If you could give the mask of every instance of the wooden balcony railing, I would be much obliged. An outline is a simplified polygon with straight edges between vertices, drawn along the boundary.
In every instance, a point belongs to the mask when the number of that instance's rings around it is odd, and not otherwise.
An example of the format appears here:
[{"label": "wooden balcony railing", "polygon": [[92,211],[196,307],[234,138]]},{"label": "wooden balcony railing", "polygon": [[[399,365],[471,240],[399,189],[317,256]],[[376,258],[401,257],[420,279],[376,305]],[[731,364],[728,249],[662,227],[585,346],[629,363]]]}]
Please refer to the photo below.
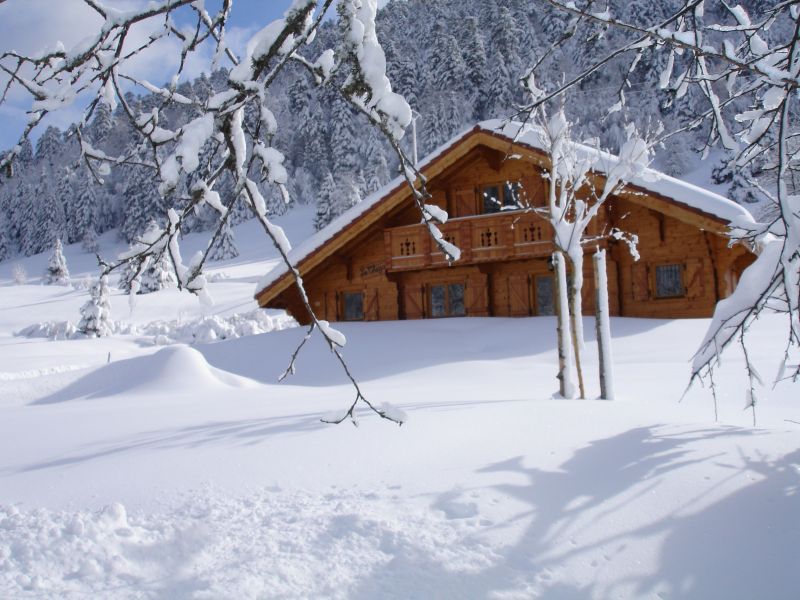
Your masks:
[{"label": "wooden balcony railing", "polygon": [[[518,258],[533,258],[549,256],[553,250],[549,224],[535,213],[516,211],[451,219],[440,227],[443,238],[461,248],[461,258],[455,265],[464,265]],[[424,225],[419,224],[387,229],[385,233],[387,271],[413,270],[446,265],[446,259],[431,238]]]}]

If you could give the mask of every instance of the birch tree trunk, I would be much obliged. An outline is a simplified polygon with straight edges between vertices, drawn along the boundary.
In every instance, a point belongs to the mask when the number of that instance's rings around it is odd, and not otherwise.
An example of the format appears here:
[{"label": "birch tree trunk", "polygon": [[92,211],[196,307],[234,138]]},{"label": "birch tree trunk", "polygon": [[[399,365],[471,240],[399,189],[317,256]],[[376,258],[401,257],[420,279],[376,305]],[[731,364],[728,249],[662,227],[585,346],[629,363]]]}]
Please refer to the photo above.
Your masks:
[{"label": "birch tree trunk", "polygon": [[560,383],[559,392],[562,398],[573,398],[575,393],[572,372],[572,339],[570,333],[569,307],[565,258],[561,251],[555,251],[552,256],[555,273],[556,289],[556,304],[559,370],[557,377]]},{"label": "birch tree trunk", "polygon": [[599,365],[600,395],[602,399],[611,400],[615,398],[611,338],[606,259],[606,251],[598,248],[593,257],[595,289],[596,297],[596,333],[598,348]]},{"label": "birch tree trunk", "polygon": [[584,342],[582,315],[583,262],[582,248],[580,252],[579,256],[570,256],[573,269],[572,287],[569,291],[569,303],[572,341],[574,353],[575,368],[577,375],[579,390],[579,398],[586,398],[582,366],[582,352],[585,347]]}]

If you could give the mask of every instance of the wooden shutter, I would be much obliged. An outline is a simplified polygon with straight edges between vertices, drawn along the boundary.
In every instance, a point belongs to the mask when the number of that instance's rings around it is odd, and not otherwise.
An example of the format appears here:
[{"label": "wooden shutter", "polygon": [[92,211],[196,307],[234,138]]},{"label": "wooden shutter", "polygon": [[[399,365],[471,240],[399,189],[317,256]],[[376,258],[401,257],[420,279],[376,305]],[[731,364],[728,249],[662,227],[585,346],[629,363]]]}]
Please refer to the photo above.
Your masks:
[{"label": "wooden shutter", "polygon": [[633,301],[646,301],[650,299],[648,265],[641,262],[636,262],[631,266]]},{"label": "wooden shutter", "polygon": [[692,258],[686,261],[684,282],[686,287],[686,291],[687,297],[691,299],[701,297],[704,293],[704,263],[702,259]]},{"label": "wooden shutter", "polygon": [[481,279],[470,279],[466,285],[466,290],[467,316],[488,316],[488,298],[487,281],[485,277]]},{"label": "wooden shutter", "polygon": [[338,321],[338,301],[336,291],[330,291],[325,294],[325,319],[331,322]]},{"label": "wooden shutter", "polygon": [[379,320],[379,304],[378,289],[373,289],[367,288],[364,293],[365,308],[364,312],[365,320],[370,321]]},{"label": "wooden shutter", "polygon": [[403,287],[403,318],[408,319],[421,319],[423,316],[423,312],[422,308],[423,304],[423,300],[422,296],[423,290],[422,286],[418,285],[407,285]]},{"label": "wooden shutter", "polygon": [[524,190],[524,194],[523,198],[526,198],[530,205],[538,207],[545,205],[545,197],[544,182],[539,174],[533,176],[523,177],[521,181]]},{"label": "wooden shutter", "polygon": [[465,188],[463,189],[459,189],[454,192],[455,206],[456,217],[468,216],[476,214],[475,207],[475,192],[473,188]]},{"label": "wooden shutter", "polygon": [[529,280],[526,274],[515,274],[509,276],[507,280],[508,284],[508,292],[509,316],[526,316],[530,314],[529,304]]}]

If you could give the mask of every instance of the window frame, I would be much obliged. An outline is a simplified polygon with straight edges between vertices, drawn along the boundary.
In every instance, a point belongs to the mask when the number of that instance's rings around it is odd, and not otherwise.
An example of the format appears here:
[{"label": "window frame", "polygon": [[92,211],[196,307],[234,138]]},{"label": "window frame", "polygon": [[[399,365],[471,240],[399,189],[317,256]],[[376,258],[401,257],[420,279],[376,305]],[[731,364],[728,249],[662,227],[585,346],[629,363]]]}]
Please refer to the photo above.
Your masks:
[{"label": "window frame", "polygon": [[[481,215],[491,215],[516,210],[522,209],[517,203],[507,203],[506,189],[523,189],[522,182],[518,180],[503,180],[498,182],[488,182],[484,184],[480,184],[479,189]],[[499,197],[498,204],[496,210],[488,211],[486,210],[488,199],[485,191],[491,188],[497,188]]]},{"label": "window frame", "polygon": [[[446,282],[429,283],[426,287],[427,313],[427,317],[432,318],[466,317],[468,313],[467,308],[466,295],[467,283],[464,281],[444,281]],[[444,295],[443,302],[444,310],[443,314],[434,314],[434,302],[433,300],[434,288],[442,288]],[[452,292],[451,288],[455,286],[461,286],[461,305],[463,308],[462,312],[456,313],[453,312]]]},{"label": "window frame", "polygon": [[[653,265],[652,272],[652,298],[655,300],[667,300],[687,297],[687,291],[685,279],[686,264],[682,262],[662,262]],[[659,271],[666,268],[677,268],[680,287],[680,293],[661,294],[659,286]]]},{"label": "window frame", "polygon": [[[364,290],[348,290],[340,292],[341,302],[341,309],[342,321],[349,322],[366,321],[366,310],[365,303],[366,295]],[[348,317],[347,306],[348,308],[347,300],[348,296],[360,296],[360,317],[354,318]]]}]

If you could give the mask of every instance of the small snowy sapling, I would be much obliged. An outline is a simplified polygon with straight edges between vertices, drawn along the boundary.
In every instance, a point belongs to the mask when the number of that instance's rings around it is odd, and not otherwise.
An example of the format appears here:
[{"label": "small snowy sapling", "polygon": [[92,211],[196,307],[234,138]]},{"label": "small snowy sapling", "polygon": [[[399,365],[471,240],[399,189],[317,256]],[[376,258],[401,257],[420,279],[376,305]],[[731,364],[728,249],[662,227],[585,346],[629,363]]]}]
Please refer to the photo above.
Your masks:
[{"label": "small snowy sapling", "polygon": [[109,292],[107,276],[103,275],[90,287],[90,299],[81,307],[80,312],[82,317],[78,325],[78,330],[89,337],[105,337],[113,334],[113,322],[110,317],[110,311]]},{"label": "small snowy sapling", "polygon": [[46,284],[51,285],[55,284],[60,285],[69,285],[70,275],[67,266],[66,260],[63,253],[63,247],[60,239],[57,239],[53,252],[49,259],[48,265],[45,271],[43,281]]}]

